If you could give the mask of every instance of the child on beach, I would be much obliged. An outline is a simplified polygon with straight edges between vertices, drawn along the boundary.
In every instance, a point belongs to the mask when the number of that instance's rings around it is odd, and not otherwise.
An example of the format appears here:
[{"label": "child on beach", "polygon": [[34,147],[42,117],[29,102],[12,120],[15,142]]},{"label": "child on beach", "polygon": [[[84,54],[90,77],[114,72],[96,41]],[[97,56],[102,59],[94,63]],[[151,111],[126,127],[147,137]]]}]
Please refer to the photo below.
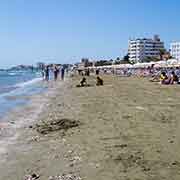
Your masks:
[{"label": "child on beach", "polygon": [[84,76],[80,82],[80,84],[75,87],[84,87],[88,85],[85,77]]},{"label": "child on beach", "polygon": [[103,80],[98,76],[97,75],[97,80],[96,85],[99,86],[103,86]]}]

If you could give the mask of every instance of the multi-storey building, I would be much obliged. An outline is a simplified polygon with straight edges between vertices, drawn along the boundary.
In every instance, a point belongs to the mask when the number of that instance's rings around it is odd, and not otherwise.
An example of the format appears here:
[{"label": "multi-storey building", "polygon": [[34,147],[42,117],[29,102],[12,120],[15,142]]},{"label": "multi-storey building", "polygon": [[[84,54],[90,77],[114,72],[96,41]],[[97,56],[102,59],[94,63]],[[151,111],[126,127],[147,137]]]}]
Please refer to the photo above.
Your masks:
[{"label": "multi-storey building", "polygon": [[170,44],[171,56],[176,59],[180,61],[180,42],[174,42]]},{"label": "multi-storey building", "polygon": [[129,40],[129,49],[128,47],[129,60],[133,62],[142,62],[145,58],[150,57],[156,57],[158,58],[160,56],[161,50],[164,50],[164,42],[161,41],[158,35],[155,35],[153,39],[149,39],[145,38],[141,39],[133,39]]}]

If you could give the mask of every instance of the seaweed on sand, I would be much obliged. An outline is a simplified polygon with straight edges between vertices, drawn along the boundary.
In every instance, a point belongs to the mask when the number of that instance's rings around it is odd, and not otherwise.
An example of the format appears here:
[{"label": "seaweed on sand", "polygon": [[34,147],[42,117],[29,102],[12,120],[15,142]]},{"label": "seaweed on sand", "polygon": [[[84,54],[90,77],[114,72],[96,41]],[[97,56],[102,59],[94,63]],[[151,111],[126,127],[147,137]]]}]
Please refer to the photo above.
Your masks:
[{"label": "seaweed on sand", "polygon": [[42,122],[38,124],[37,123],[35,128],[39,133],[43,134],[47,134],[51,132],[62,130],[68,131],[66,130],[73,128],[73,127],[77,127],[81,124],[79,122],[74,120],[69,119],[65,119],[65,118],[63,119],[59,119],[53,120],[49,122],[42,121]]}]

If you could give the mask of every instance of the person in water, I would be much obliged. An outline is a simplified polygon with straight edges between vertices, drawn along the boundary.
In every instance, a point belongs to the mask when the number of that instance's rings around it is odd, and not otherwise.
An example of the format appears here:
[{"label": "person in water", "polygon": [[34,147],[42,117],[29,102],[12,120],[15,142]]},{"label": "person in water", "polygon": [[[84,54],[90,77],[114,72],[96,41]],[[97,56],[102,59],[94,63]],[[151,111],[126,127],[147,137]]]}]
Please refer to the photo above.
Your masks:
[{"label": "person in water", "polygon": [[42,70],[41,73],[43,81],[44,79],[45,81],[45,70]]},{"label": "person in water", "polygon": [[102,79],[98,76],[97,75],[96,85],[99,86],[103,86],[103,79]]},{"label": "person in water", "polygon": [[49,81],[49,66],[46,66],[45,71],[45,80],[48,81]]}]

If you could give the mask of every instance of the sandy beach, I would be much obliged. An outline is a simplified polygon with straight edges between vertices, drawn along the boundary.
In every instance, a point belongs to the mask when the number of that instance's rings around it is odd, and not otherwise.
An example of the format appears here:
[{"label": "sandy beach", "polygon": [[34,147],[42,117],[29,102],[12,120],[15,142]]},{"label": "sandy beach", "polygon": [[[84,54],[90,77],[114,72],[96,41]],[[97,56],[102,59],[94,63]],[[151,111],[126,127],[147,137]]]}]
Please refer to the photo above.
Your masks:
[{"label": "sandy beach", "polygon": [[175,85],[169,86],[163,86],[157,83],[149,82],[147,78],[125,77],[109,76],[102,76],[105,83],[101,88],[94,85],[96,80],[94,76],[87,78],[91,87],[78,88],[76,87],[81,77],[68,78],[65,82],[58,82],[50,85],[48,92],[33,97],[30,104],[17,110],[8,117],[8,128],[12,127],[11,136],[1,141],[0,162],[0,180],[24,180],[25,175],[36,173],[40,180],[59,179],[54,176],[65,174],[73,174],[76,178],[80,177],[85,180],[180,180],[180,156],[179,152],[180,146],[180,125],[179,121],[180,113],[180,86]]}]

